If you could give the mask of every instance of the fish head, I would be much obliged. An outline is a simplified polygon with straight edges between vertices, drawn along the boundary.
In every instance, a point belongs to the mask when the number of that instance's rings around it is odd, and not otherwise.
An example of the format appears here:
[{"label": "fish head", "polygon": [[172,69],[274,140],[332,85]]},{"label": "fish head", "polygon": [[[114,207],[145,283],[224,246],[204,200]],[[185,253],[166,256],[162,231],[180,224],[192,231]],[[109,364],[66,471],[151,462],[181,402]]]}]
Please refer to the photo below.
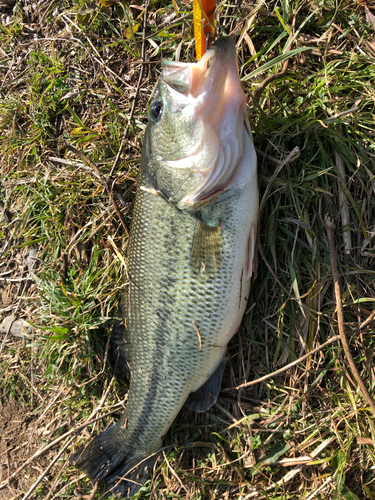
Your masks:
[{"label": "fish head", "polygon": [[235,45],[230,37],[218,39],[197,63],[187,63],[162,60],[162,72],[159,78],[157,88],[149,107],[149,123],[146,134],[145,153],[147,157],[147,175],[154,189],[161,193],[171,203],[182,209],[188,210],[210,202],[212,197],[227,189],[243,154],[245,133],[251,138],[251,132],[247,117],[245,97],[238,74]]}]

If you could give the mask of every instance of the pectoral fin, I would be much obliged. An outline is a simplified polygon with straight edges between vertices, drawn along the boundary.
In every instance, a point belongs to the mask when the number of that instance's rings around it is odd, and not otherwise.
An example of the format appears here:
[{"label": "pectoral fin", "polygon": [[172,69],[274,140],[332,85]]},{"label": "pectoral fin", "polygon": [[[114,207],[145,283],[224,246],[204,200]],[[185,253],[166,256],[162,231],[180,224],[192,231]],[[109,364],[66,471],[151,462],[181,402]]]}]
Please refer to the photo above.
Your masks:
[{"label": "pectoral fin", "polygon": [[221,362],[216,370],[206,382],[196,391],[190,394],[185,403],[185,404],[190,410],[198,412],[203,412],[210,409],[216,402],[220,391],[222,379],[225,367],[225,358],[224,356]]},{"label": "pectoral fin", "polygon": [[221,251],[222,243],[220,223],[214,227],[212,227],[202,220],[198,220],[196,223],[191,252],[191,265],[193,272],[197,273],[206,278],[214,276],[217,272],[221,263]]}]

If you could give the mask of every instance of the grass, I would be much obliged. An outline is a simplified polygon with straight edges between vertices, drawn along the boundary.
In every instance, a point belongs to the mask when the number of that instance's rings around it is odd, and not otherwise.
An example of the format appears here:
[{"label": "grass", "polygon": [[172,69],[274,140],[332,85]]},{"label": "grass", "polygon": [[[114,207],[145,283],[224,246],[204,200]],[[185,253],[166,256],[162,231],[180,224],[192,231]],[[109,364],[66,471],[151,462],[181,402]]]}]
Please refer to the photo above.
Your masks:
[{"label": "grass", "polygon": [[[219,402],[208,414],[194,415],[184,409],[165,438],[165,453],[152,478],[141,490],[140,498],[173,498],[360,499],[375,498],[375,429],[373,415],[360,394],[339,342],[300,364],[257,385],[237,390],[236,386],[279,369],[338,333],[331,269],[324,222],[327,212],[334,220],[346,328],[355,362],[371,394],[374,388],[374,325],[353,332],[372,312],[375,298],[374,263],[375,197],[375,78],[374,7],[365,1],[319,2],[280,1],[218,5],[217,16],[219,32],[233,35],[238,45],[239,65],[258,154],[260,194],[266,193],[260,224],[260,250],[258,271],[240,333],[229,343],[227,367]],[[143,5],[108,4],[73,0],[66,2],[39,2],[37,9],[21,3],[12,8],[0,7],[0,193],[8,218],[1,217],[1,274],[10,270],[15,279],[29,276],[24,257],[31,247],[37,250],[38,264],[30,281],[0,282],[3,291],[11,285],[12,303],[1,308],[3,318],[14,312],[34,323],[33,337],[22,342],[5,337],[0,351],[0,396],[2,405],[11,397],[20,401],[49,433],[37,437],[38,448],[72,428],[112,410],[119,410],[85,429],[77,441],[70,445],[30,498],[72,498],[76,494],[88,495],[93,485],[67,463],[69,452],[118,418],[126,401],[126,388],[112,379],[106,357],[111,322],[124,286],[127,234],[100,179],[82,153],[92,161],[107,180],[112,172],[116,197],[126,226],[130,225],[142,137],[147,120],[147,103],[160,70],[160,57],[194,60],[191,2],[150,2],[145,44],[145,68],[141,86],[136,93],[141,66]],[[284,74],[269,83],[257,101],[253,95],[265,79],[277,73]],[[297,146],[300,156],[282,167],[273,179],[277,166]],[[69,440],[69,436],[55,445],[55,456]],[[22,498],[28,489],[13,491],[13,498]],[[104,492],[101,484],[91,498],[100,498]],[[119,162],[115,161],[128,127]],[[131,106],[137,94],[137,105],[131,118]],[[339,201],[342,192],[348,208]],[[4,496],[9,486],[2,483]]]}]

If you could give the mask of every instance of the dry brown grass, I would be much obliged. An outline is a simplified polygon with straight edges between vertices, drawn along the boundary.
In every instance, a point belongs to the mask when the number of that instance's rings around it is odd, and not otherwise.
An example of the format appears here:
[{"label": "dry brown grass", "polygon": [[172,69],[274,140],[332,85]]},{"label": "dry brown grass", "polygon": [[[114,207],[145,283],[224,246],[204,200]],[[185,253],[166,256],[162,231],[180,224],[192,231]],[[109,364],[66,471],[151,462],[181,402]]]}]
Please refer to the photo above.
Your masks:
[{"label": "dry brown grass", "polygon": [[[375,498],[374,418],[367,402],[362,397],[339,342],[330,345],[293,366],[255,385],[242,385],[286,366],[339,333],[324,219],[327,212],[335,222],[335,249],[338,261],[345,328],[351,353],[364,383],[372,396],[374,383],[373,349],[374,323],[362,324],[371,317],[375,295],[374,276],[375,194],[375,79],[374,6],[369,2],[286,2],[220,3],[217,13],[219,30],[235,37],[259,161],[260,190],[263,197],[258,274],[240,332],[229,344],[227,367],[219,403],[203,416],[183,410],[165,439],[165,454],[140,496],[153,498],[360,499]],[[124,253],[131,216],[143,132],[147,119],[147,103],[158,75],[161,57],[193,59],[191,3],[177,1],[178,13],[169,2],[150,4],[146,28],[143,34],[143,5],[114,4],[111,8],[76,0],[64,3],[43,0],[34,4],[26,0],[16,4],[0,2],[0,131],[1,219],[0,280],[2,318],[11,314],[32,321],[34,326],[23,340],[0,333],[0,426],[10,419],[7,408],[16,399],[19,424],[30,437],[26,445],[16,424],[13,432],[1,431],[0,452],[2,473],[0,498],[24,499],[29,487],[48,470],[29,498],[99,498],[105,493],[101,484],[91,494],[92,484],[66,462],[71,450],[118,418],[126,401],[126,388],[113,381],[107,365],[108,326],[124,284]],[[12,476],[22,463],[17,446],[24,446],[24,460],[56,439],[55,444]],[[74,443],[64,433],[94,419]],[[37,251],[38,265],[30,270],[24,260],[31,247]],[[299,148],[299,156],[282,163],[294,148]],[[62,455],[49,471],[48,464],[62,451]],[[115,409],[117,413],[95,420]],[[114,203],[124,219],[121,224]]]}]

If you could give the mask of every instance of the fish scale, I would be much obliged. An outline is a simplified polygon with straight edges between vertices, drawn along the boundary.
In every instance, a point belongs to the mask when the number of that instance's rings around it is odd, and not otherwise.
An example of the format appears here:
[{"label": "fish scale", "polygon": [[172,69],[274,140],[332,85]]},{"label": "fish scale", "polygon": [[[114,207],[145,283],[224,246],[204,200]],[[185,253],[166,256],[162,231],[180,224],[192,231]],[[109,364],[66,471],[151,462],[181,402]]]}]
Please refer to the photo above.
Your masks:
[{"label": "fish scale", "polygon": [[184,404],[197,411],[205,411],[215,403],[220,389],[227,343],[239,327],[247,303],[254,258],[258,203],[256,156],[246,112],[245,99],[237,73],[234,42],[227,37],[218,41],[196,65],[165,62],[157,91],[150,105],[150,122],[145,134],[128,250],[128,288],[120,303],[118,315],[125,318],[124,322],[116,320],[112,335],[110,357],[115,366],[119,361],[121,377],[130,373],[129,397],[124,415],[115,424],[73,455],[72,462],[92,479],[104,479],[115,494],[121,497],[133,496],[150,474],[166,433]]},{"label": "fish scale", "polygon": [[[192,272],[190,264],[190,255],[196,222],[195,218],[177,211],[162,198],[138,188],[134,210],[135,214],[129,246],[130,310],[127,315],[128,325],[125,335],[127,356],[131,370],[133,366],[142,368],[142,373],[135,371],[132,375],[132,390],[129,397],[128,409],[125,414],[129,422],[137,422],[137,426],[128,423],[126,431],[131,441],[136,433],[137,447],[141,455],[160,445],[160,436],[164,435],[189,394],[195,389],[197,384],[214,370],[220,361],[228,340],[227,318],[233,308],[238,308],[241,282],[241,270],[234,267],[238,240],[235,236],[241,226],[240,217],[234,222],[227,204],[226,211],[230,224],[222,226],[224,259],[217,276],[204,280]],[[155,384],[149,383],[147,373],[155,374]],[[142,303],[142,307],[133,307],[132,303]],[[200,335],[199,339],[193,322],[197,325]],[[138,433],[142,428],[142,444]]]}]

